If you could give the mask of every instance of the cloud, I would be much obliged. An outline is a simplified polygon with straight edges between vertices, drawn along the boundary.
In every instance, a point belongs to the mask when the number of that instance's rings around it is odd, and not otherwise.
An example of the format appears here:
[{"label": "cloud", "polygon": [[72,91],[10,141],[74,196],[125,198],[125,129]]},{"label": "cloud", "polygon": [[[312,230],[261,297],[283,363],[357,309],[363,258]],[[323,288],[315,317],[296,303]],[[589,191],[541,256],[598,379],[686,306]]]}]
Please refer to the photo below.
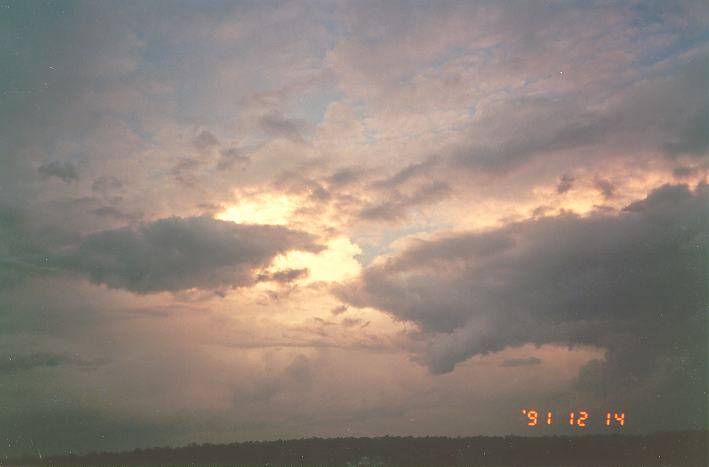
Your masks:
[{"label": "cloud", "polygon": [[687,154],[695,156],[705,156],[709,154],[709,103],[705,107],[687,119],[683,125],[676,140],[665,145],[664,148],[668,154],[674,156],[683,154]]},{"label": "cloud", "polygon": [[77,165],[67,161],[63,162],[57,161],[53,161],[40,165],[38,169],[39,174],[44,178],[57,178],[67,183],[73,182],[79,180],[79,174]]},{"label": "cloud", "polygon": [[430,170],[436,163],[436,159],[428,159],[419,163],[410,164],[398,171],[392,176],[382,179],[377,180],[371,184],[372,188],[383,190],[396,188],[407,182],[420,176],[428,174]]},{"label": "cloud", "polygon": [[45,233],[31,233],[30,221],[23,211],[0,205],[0,290],[4,288],[11,288],[24,279],[37,275],[48,274],[44,260],[46,251],[43,247],[43,237]]},{"label": "cloud", "polygon": [[699,172],[699,168],[694,166],[688,166],[680,165],[682,166],[675,167],[672,172],[675,177],[679,179],[691,177],[695,175]]},{"label": "cloud", "polygon": [[341,188],[355,183],[363,178],[366,174],[361,168],[353,167],[346,167],[337,170],[326,179],[329,185],[334,188]]},{"label": "cloud", "polygon": [[569,191],[573,188],[573,184],[575,179],[571,174],[565,173],[560,177],[559,182],[557,186],[557,193],[561,194],[565,193]]},{"label": "cloud", "polygon": [[532,356],[527,358],[514,358],[506,359],[501,363],[500,367],[510,367],[531,366],[538,365],[542,363],[541,359]]},{"label": "cloud", "polygon": [[[556,171],[560,169],[567,171],[596,166],[613,159],[651,159],[662,153],[674,158],[686,155],[701,157],[707,153],[707,113],[705,100],[695,98],[705,92],[709,57],[705,48],[675,59],[675,73],[650,73],[642,79],[629,82],[626,87],[599,95],[594,88],[564,92],[533,94],[524,90],[487,101],[477,102],[477,114],[463,126],[458,137],[442,143],[425,162],[406,167],[388,181],[382,180],[379,184],[399,184],[438,170],[451,181],[460,171],[477,176],[501,177],[513,173],[523,173],[537,164]],[[532,181],[536,177],[530,176],[526,179]]]},{"label": "cloud", "polygon": [[364,323],[362,319],[356,318],[345,318],[341,321],[341,325],[347,327],[360,326]]},{"label": "cloud", "polygon": [[299,269],[291,269],[293,268],[275,272],[273,273],[262,273],[257,276],[257,281],[270,282],[274,282],[287,284],[299,279],[305,278],[308,274],[308,269],[303,268]]},{"label": "cloud", "polygon": [[198,171],[204,166],[204,161],[200,159],[181,157],[170,171],[173,178],[178,182],[188,187],[192,187],[196,185]]},{"label": "cloud", "polygon": [[193,138],[192,142],[195,147],[199,150],[207,150],[220,144],[216,136],[212,133],[206,130],[202,130]]},{"label": "cloud", "polygon": [[[706,171],[707,8],[701,0],[667,7],[660,2],[550,2],[544,7],[508,2],[391,2],[382,3],[182,4],[52,7],[14,2],[9,9],[6,77],[0,100],[0,330],[19,358],[0,398],[8,410],[0,424],[3,452],[33,452],[35,444],[55,451],[109,449],[216,439],[336,435],[361,426],[364,434],[416,429],[422,434],[476,430],[510,433],[519,427],[499,413],[531,392],[607,395],[610,402],[636,397],[657,419],[646,428],[688,427],[705,415],[706,329],[700,291],[706,291],[705,188],[667,187],[620,212],[613,210],[671,178],[695,183]],[[210,218],[254,198],[254,216],[264,218],[282,195],[293,209],[276,220],[284,227],[238,225]],[[309,255],[277,272],[272,258],[293,249],[317,250],[316,239],[300,229],[328,238],[346,234],[342,258]],[[599,201],[595,178],[616,183],[612,206],[586,217],[549,214]],[[73,353],[114,357],[109,371],[81,371],[68,360]],[[332,275],[359,275],[359,260],[368,266],[359,278],[337,291],[345,305],[328,294]],[[486,231],[463,231],[525,214],[536,217]],[[543,367],[500,369],[498,363],[517,364],[532,354],[545,361]],[[553,365],[573,370],[590,358],[570,389]],[[232,405],[222,400],[231,385],[252,388]],[[480,406],[480,416],[462,426],[452,414]],[[43,355],[37,349],[49,339],[70,354]],[[442,379],[410,364],[410,351],[434,373],[456,371]],[[269,356],[280,355],[282,377],[269,377]],[[263,280],[275,281],[249,291],[225,295],[229,287],[249,286]],[[488,366],[479,355],[514,346]],[[384,406],[402,409],[377,425]],[[234,349],[213,349],[210,343],[233,340]],[[562,345],[585,358],[568,362]],[[525,372],[539,376],[529,382],[515,379]],[[326,326],[314,317],[329,316],[337,324]],[[426,240],[401,239],[425,231]],[[171,418],[170,427],[149,420]],[[178,418],[180,410],[200,418]]]},{"label": "cloud", "polygon": [[139,219],[141,215],[134,215],[126,213],[119,209],[113,206],[104,206],[90,211],[97,216],[110,218],[122,221],[133,221]]},{"label": "cloud", "polygon": [[[707,258],[709,186],[701,184],[693,191],[684,185],[664,186],[616,214],[600,211],[587,217],[566,214],[513,223],[485,233],[454,233],[433,239],[414,241],[401,252],[368,266],[357,280],[335,289],[340,299],[352,305],[377,307],[398,319],[416,323],[428,338],[428,348],[421,358],[433,373],[446,373],[470,357],[525,344],[589,345],[607,349],[607,359],[582,373],[587,388],[623,396],[635,395],[634,403],[644,402],[663,385],[667,405],[696,423],[696,405],[706,386],[705,349]],[[676,384],[677,390],[671,391],[668,384]]]},{"label": "cloud", "polygon": [[247,165],[250,161],[250,157],[243,154],[238,148],[230,148],[220,151],[220,157],[216,167],[220,170],[224,170],[229,169],[236,165],[236,166],[243,167]]},{"label": "cloud", "polygon": [[596,178],[594,181],[594,185],[596,188],[602,195],[606,199],[611,199],[616,196],[616,188],[615,184],[611,181],[606,179],[600,178]]},{"label": "cloud", "polygon": [[262,130],[273,136],[285,138],[293,141],[302,142],[303,140],[302,134],[306,128],[305,122],[297,119],[286,117],[276,112],[272,112],[261,116],[259,120],[259,124]]},{"label": "cloud", "polygon": [[359,218],[363,220],[396,222],[403,219],[411,208],[419,206],[429,205],[440,201],[448,197],[452,194],[452,189],[447,183],[440,181],[434,181],[418,188],[410,194],[402,194],[397,191],[388,193],[388,200],[380,203],[367,206],[362,209],[359,213]]},{"label": "cloud", "polygon": [[101,176],[93,182],[92,186],[92,190],[96,192],[103,193],[109,193],[122,188],[124,183],[119,179],[115,177],[111,176]]},{"label": "cloud", "polygon": [[10,354],[4,359],[0,359],[0,374],[13,374],[40,368],[47,368],[71,365],[81,367],[90,368],[105,363],[103,360],[85,360],[75,355],[71,355],[52,353],[32,353],[30,354]]},{"label": "cloud", "polygon": [[[600,143],[613,130],[616,120],[615,116],[587,110],[578,102],[569,95],[563,98],[533,97],[515,98],[498,105],[471,130],[470,141],[465,143],[450,153],[448,163],[459,169],[497,173],[504,173],[528,163],[532,158],[547,154],[587,147]],[[489,142],[492,131],[500,136],[491,144],[480,143],[478,133],[489,132],[485,137]]]},{"label": "cloud", "polygon": [[84,236],[74,243],[55,252],[48,261],[52,267],[81,275],[96,283],[141,293],[201,288],[209,289],[224,286],[238,287],[253,284],[256,278],[252,271],[268,265],[275,255],[294,249],[318,251],[314,236],[279,226],[242,225],[206,217],[193,217],[189,218],[171,217],[136,226],[98,232]]}]

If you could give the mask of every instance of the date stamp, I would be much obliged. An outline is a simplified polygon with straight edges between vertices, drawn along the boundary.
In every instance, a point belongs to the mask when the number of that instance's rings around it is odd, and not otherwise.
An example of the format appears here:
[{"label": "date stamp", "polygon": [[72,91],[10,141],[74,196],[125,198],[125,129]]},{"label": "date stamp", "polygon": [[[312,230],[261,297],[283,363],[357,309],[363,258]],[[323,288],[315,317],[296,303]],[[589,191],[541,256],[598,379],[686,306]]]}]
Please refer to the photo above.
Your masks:
[{"label": "date stamp", "polygon": [[592,420],[598,420],[607,427],[625,427],[625,412],[621,412],[609,411],[593,418],[587,410],[573,411],[567,413],[555,414],[551,411],[539,411],[535,409],[522,409],[521,414],[527,418],[527,426],[532,427],[565,423],[573,427],[586,428]]}]

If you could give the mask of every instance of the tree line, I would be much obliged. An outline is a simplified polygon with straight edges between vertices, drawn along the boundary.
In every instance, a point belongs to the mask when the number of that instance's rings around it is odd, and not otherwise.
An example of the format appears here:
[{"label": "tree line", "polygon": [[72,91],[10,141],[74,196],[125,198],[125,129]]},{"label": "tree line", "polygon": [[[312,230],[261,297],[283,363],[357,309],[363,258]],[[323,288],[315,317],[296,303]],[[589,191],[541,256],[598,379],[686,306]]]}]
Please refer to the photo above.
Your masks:
[{"label": "tree line", "polygon": [[602,435],[523,437],[516,436],[494,437],[427,437],[317,438],[220,444],[196,444],[175,448],[165,447],[144,449],[115,453],[99,453],[20,459],[4,465],[41,466],[241,466],[298,467],[388,467],[499,466],[676,466],[697,467],[709,465],[707,431],[689,431],[643,435]]}]

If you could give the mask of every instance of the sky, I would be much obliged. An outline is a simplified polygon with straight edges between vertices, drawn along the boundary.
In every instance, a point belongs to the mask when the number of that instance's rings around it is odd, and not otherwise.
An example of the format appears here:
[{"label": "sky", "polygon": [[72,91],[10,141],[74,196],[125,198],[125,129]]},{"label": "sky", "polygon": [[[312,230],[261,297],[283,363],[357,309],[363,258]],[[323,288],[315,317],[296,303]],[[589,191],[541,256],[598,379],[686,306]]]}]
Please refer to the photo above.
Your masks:
[{"label": "sky", "polygon": [[[405,435],[481,435],[613,432],[599,422],[607,411],[625,412],[627,433],[707,428],[707,276],[709,133],[709,8],[705,1],[265,1],[261,2],[181,1],[0,1],[0,319],[0,456],[117,450],[160,445],[310,437]],[[589,411],[590,427],[527,427],[524,408],[557,413]]]}]

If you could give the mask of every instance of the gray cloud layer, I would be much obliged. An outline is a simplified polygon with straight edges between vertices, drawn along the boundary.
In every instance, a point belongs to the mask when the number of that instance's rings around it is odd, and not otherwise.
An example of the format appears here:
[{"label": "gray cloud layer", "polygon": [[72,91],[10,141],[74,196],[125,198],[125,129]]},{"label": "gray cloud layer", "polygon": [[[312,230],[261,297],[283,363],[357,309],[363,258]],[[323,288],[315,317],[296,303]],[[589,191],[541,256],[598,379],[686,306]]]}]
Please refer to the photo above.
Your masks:
[{"label": "gray cloud layer", "polygon": [[586,218],[568,215],[515,223],[487,233],[461,233],[415,243],[397,255],[367,268],[358,280],[338,290],[339,295],[352,305],[377,307],[400,319],[418,324],[430,340],[424,359],[433,373],[447,373],[466,358],[528,343],[540,344],[591,345],[607,349],[606,359],[586,367],[580,376],[585,388],[601,390],[608,383],[616,394],[635,394],[637,404],[656,386],[675,385],[660,391],[685,418],[697,422],[706,385],[705,342],[706,307],[707,209],[709,202],[709,186],[701,185],[693,192],[683,185],[666,186],[651,193],[647,198],[629,205],[621,213],[592,215]]},{"label": "gray cloud layer", "polygon": [[[31,275],[74,274],[97,283],[141,293],[172,291],[194,288],[210,289],[245,286],[257,282],[257,270],[268,265],[275,255],[294,249],[319,251],[314,236],[279,226],[237,224],[204,216],[186,218],[174,217],[117,229],[100,231],[82,236],[71,235],[54,230],[35,231],[19,213],[8,210],[0,212],[0,274],[6,286]],[[274,280],[284,280],[278,275]]]},{"label": "gray cloud layer", "polygon": [[70,162],[65,162],[53,161],[40,165],[38,168],[38,172],[42,177],[47,178],[55,177],[67,183],[79,180],[78,166]]},{"label": "gray cloud layer", "polygon": [[[15,360],[1,362],[0,454],[123,448],[184,442],[328,435],[388,433],[520,433],[516,420],[499,415],[535,393],[556,403],[567,394],[583,405],[597,397],[634,411],[632,431],[706,426],[706,188],[665,187],[620,214],[607,210],[588,217],[542,217],[588,199],[620,207],[674,176],[694,186],[707,172],[707,29],[709,14],[705,0],[610,2],[417,2],[390,0],[383,2],[12,2],[2,5],[0,96],[0,336]],[[293,249],[317,250],[314,237],[283,227],[239,225],[206,218],[254,194],[257,210],[261,194],[300,200],[292,228],[316,231],[331,211],[338,220],[318,231],[324,236],[344,234],[361,249],[365,264],[412,232],[441,232],[365,269],[361,277],[337,293],[349,303],[336,302],[322,285],[298,286],[308,269],[265,270],[275,255]],[[574,368],[595,349],[536,349],[540,354],[470,358],[525,343],[593,346],[607,349],[606,357],[585,365],[572,386],[550,368]],[[501,203],[505,223],[532,210],[536,218],[482,233],[442,233],[476,224]],[[388,344],[388,319],[350,305],[372,305],[405,322]],[[270,291],[268,304],[252,297],[257,290],[227,294],[225,289],[260,283]],[[436,374],[471,359],[446,377],[426,375],[407,360],[411,351]],[[70,355],[110,357],[112,364],[90,371]],[[357,350],[393,347],[391,359],[354,356]],[[206,349],[205,342],[220,342],[227,334],[234,348]],[[285,363],[270,368],[268,361],[280,352]],[[458,416],[472,407],[479,411],[474,419]],[[323,358],[343,352],[327,366]],[[219,400],[233,391],[233,404]]]},{"label": "gray cloud layer", "polygon": [[49,262],[51,266],[75,272],[87,277],[94,282],[139,293],[163,291],[174,291],[191,288],[213,288],[223,286],[242,286],[254,283],[253,271],[268,265],[275,255],[293,249],[318,250],[313,236],[278,226],[242,225],[206,217],[181,218],[173,217],[131,227],[94,233],[83,237],[75,244],[56,253]]},{"label": "gray cloud layer", "polygon": [[40,368],[48,368],[69,365],[91,368],[106,362],[102,360],[88,361],[74,355],[70,355],[54,353],[48,353],[36,353],[16,355],[10,354],[4,359],[0,360],[0,374],[13,374]]}]

